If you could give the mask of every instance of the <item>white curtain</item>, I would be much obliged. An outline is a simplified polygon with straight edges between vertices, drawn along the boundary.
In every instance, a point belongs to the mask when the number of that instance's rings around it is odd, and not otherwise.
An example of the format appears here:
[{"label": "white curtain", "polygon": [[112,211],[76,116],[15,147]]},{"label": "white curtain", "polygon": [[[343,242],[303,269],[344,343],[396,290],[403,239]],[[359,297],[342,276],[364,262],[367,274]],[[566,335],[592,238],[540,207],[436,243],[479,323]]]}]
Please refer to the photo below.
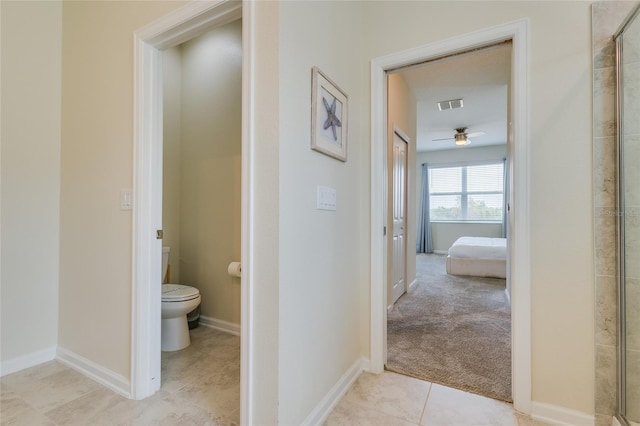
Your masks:
[{"label": "white curtain", "polygon": [[420,218],[418,224],[418,233],[416,245],[416,253],[433,253],[433,247],[431,231],[429,193],[429,171],[428,164],[424,163],[422,166],[422,182],[421,201]]}]

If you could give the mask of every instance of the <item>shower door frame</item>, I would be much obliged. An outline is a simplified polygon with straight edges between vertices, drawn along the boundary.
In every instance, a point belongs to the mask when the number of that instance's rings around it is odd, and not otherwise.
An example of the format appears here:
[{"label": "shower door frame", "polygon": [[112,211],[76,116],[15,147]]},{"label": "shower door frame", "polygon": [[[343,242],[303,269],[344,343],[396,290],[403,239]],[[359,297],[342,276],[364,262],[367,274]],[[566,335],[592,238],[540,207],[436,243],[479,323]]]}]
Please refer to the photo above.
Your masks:
[{"label": "shower door frame", "polygon": [[622,47],[621,33],[614,37],[616,48],[616,137],[617,147],[616,151],[617,171],[617,189],[618,215],[617,226],[618,260],[618,343],[617,347],[618,351],[617,367],[618,385],[617,399],[618,407],[618,417],[624,418],[624,423],[628,424],[625,417],[626,409],[626,347],[624,343],[626,339],[625,308],[625,290],[624,281],[625,265],[624,256],[625,252],[624,221],[620,216],[624,210],[624,188],[623,133],[623,101],[622,86],[623,78],[621,69]]},{"label": "shower door frame", "polygon": [[618,351],[617,363],[618,389],[617,395],[618,411],[617,416],[623,425],[630,425],[626,417],[626,302],[625,269],[625,199],[624,158],[624,100],[623,85],[624,81],[623,64],[623,35],[627,28],[633,23],[640,13],[640,5],[637,5],[630,13],[613,36],[613,41],[615,42],[616,52],[615,64],[616,68],[616,137],[617,147],[616,151],[617,169],[617,203],[618,207],[617,216],[618,266],[618,343],[617,347]]}]

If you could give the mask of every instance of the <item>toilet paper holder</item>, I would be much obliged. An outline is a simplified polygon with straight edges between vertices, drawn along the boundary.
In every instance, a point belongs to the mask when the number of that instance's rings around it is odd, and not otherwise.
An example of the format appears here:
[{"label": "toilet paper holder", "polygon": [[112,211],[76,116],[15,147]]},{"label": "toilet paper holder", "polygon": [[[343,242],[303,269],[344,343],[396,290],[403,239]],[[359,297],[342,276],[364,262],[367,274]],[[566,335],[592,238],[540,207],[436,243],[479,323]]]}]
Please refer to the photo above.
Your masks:
[{"label": "toilet paper holder", "polygon": [[230,276],[237,277],[241,277],[241,263],[239,262],[231,262],[228,266],[228,267],[227,271]]}]

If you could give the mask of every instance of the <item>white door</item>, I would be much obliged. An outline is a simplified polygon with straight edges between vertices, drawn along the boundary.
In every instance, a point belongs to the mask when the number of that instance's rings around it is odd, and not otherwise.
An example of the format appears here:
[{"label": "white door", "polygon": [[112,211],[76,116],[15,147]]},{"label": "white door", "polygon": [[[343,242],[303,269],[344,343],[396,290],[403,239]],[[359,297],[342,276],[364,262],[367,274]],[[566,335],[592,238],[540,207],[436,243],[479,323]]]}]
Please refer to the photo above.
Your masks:
[{"label": "white door", "polygon": [[393,236],[392,241],[392,280],[393,284],[392,291],[392,304],[406,291],[406,229],[405,225],[406,219],[407,160],[407,143],[398,134],[394,132],[393,159],[392,210],[393,214],[392,219]]}]

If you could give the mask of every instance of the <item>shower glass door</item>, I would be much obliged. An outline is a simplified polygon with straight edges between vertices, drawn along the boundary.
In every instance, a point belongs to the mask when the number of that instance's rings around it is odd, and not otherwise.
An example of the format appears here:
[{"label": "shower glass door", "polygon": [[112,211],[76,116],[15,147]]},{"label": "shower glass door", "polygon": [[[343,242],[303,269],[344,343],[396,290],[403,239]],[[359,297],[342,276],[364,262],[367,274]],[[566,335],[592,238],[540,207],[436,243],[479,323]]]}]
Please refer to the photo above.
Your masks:
[{"label": "shower glass door", "polygon": [[620,252],[619,311],[619,381],[620,385],[619,400],[620,419],[634,425],[640,423],[640,20],[637,9],[622,26],[616,37],[618,81],[618,131],[619,173],[619,248]]}]

